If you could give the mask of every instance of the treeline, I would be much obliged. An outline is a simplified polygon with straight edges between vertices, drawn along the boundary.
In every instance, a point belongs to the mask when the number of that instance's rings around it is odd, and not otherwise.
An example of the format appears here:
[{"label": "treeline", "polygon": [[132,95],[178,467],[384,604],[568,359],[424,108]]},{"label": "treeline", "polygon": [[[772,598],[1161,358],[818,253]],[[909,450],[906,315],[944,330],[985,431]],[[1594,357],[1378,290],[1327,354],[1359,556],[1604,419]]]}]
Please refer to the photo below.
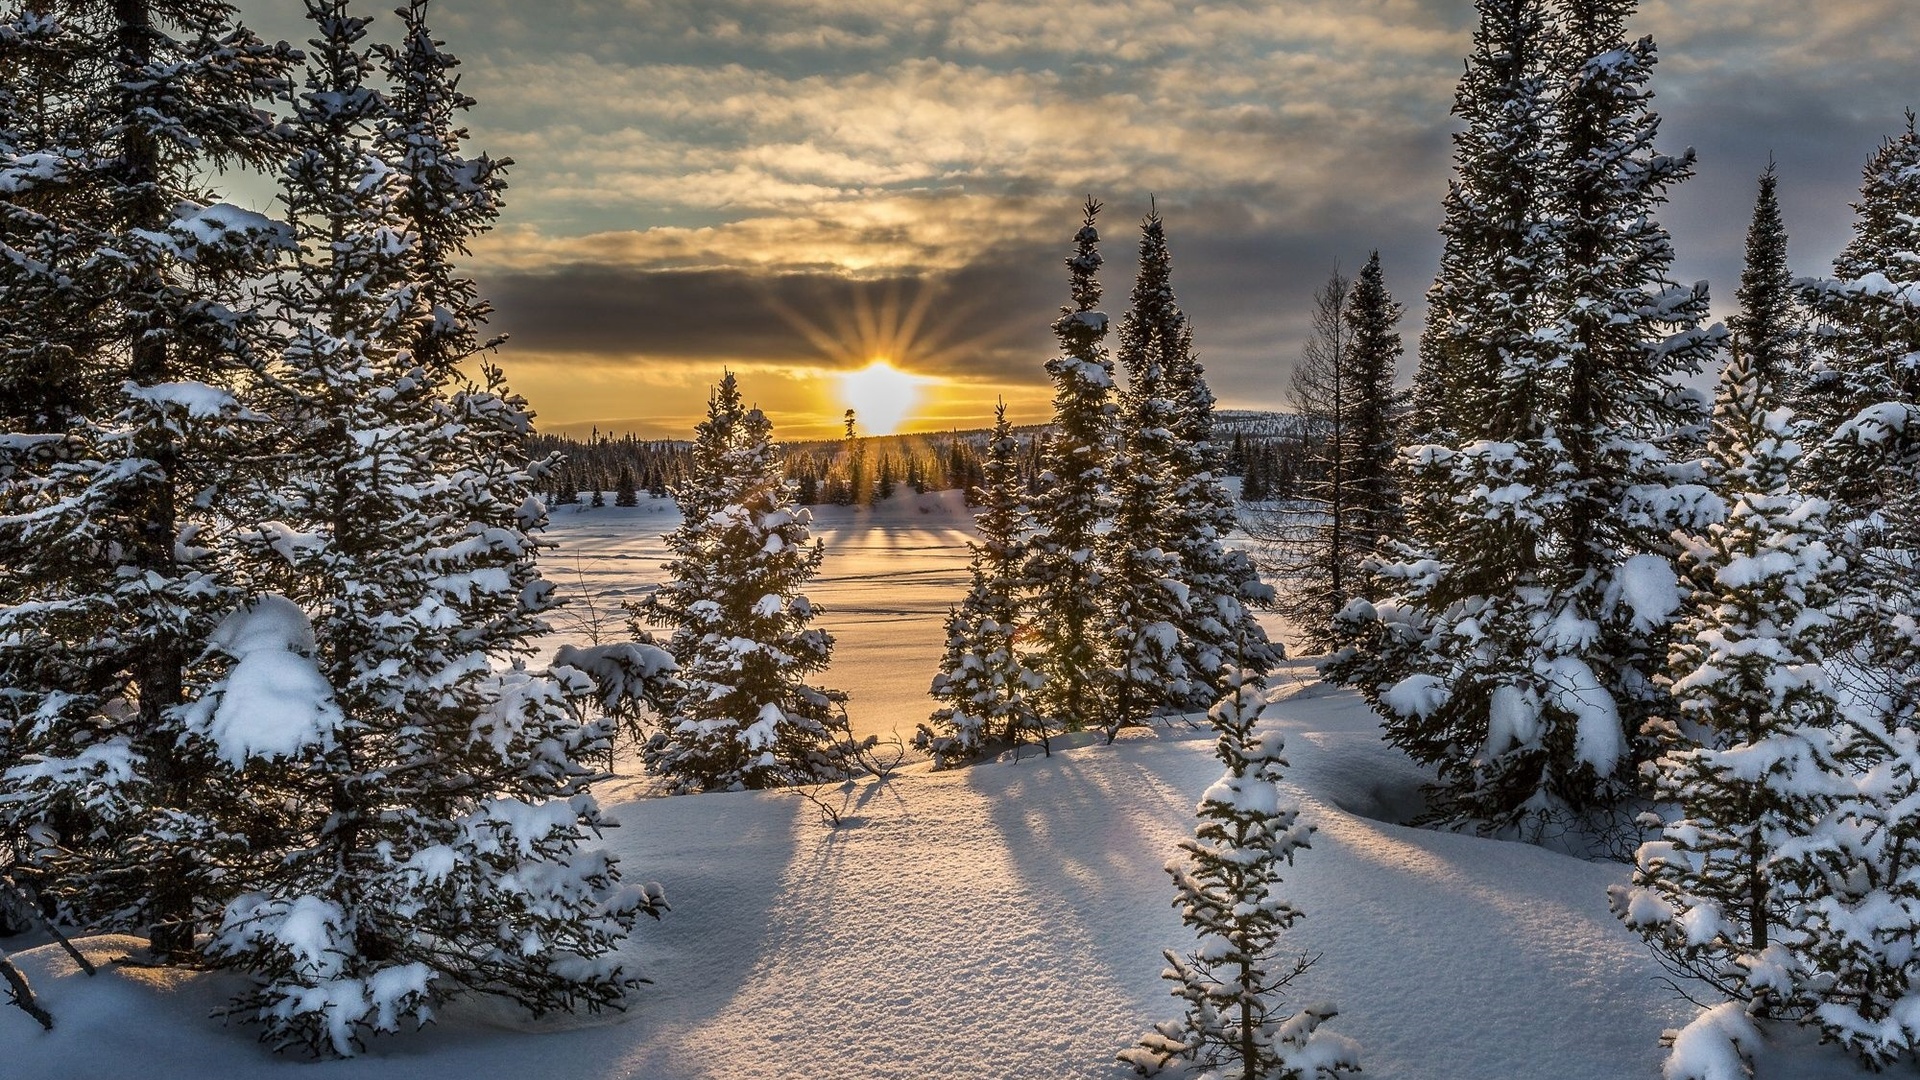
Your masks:
[{"label": "treeline", "polygon": [[[983,459],[993,434],[983,430],[784,443],[781,448],[786,476],[796,485],[796,501],[802,505],[867,505],[905,488],[916,491],[965,490],[970,502],[985,479]],[[682,440],[644,440],[631,435],[602,434],[595,429],[584,439],[565,434],[534,434],[528,444],[535,457],[557,459],[546,492],[550,505],[621,502],[620,495],[643,492],[662,499],[690,477],[692,445]],[[1241,498],[1252,502],[1295,498],[1302,484],[1322,474],[1313,452],[1311,429],[1286,414],[1253,414],[1260,422],[1256,431],[1236,431],[1221,455],[1222,473],[1242,478]],[[1039,491],[1044,426],[1012,427],[1017,484],[1030,494]]]},{"label": "treeline", "polygon": [[[945,433],[859,437],[780,444],[784,475],[795,485],[795,501],[802,505],[869,505],[905,489],[920,492],[958,489],[970,493],[984,481],[982,457],[990,433],[980,430]],[[614,498],[638,490],[662,498],[680,488],[692,476],[692,444],[674,440],[641,440],[631,436],[615,437],[594,432],[584,440],[565,435],[535,435],[529,444],[535,453],[558,456],[547,495],[554,506]],[[1035,491],[1040,483],[1039,428],[1019,428],[1017,461],[1021,485]]]}]

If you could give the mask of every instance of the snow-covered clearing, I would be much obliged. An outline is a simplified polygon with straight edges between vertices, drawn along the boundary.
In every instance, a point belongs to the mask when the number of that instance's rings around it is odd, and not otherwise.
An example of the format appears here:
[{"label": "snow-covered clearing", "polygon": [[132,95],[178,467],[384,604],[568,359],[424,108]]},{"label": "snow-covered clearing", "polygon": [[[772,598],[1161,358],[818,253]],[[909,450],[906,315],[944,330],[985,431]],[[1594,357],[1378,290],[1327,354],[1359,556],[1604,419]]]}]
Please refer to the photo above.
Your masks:
[{"label": "snow-covered clearing", "polygon": [[[347,1077],[371,1080],[637,1080],[981,1077],[1124,1080],[1112,1055],[1177,1007],[1159,977],[1162,947],[1186,945],[1163,866],[1192,826],[1193,805],[1221,771],[1204,731],[1159,731],[936,775],[919,766],[826,793],[845,815],[839,830],[793,793],[716,794],[620,803],[607,842],[635,878],[662,880],[675,909],[661,923],[642,926],[630,949],[633,964],[653,980],[624,1015],[531,1022],[496,1004],[459,1004],[427,1031],[376,1040],[363,1058],[316,1066],[266,1053],[248,1028],[207,1018],[235,986],[225,977],[110,967],[88,980],[55,947],[5,942],[59,1023],[51,1034],[0,1001],[0,1080]],[[1287,790],[1319,832],[1288,878],[1286,894],[1308,912],[1289,941],[1319,957],[1292,1000],[1333,1000],[1343,1011],[1327,1028],[1360,1041],[1367,1076],[1427,1080],[1612,1080],[1660,1075],[1659,1032],[1690,1017],[1641,942],[1607,913],[1606,886],[1625,879],[1625,866],[1582,862],[1535,848],[1391,825],[1412,806],[1421,774],[1379,739],[1373,717],[1349,693],[1329,693],[1294,667],[1266,716],[1288,740]],[[816,595],[841,642],[831,684],[853,689],[858,726],[907,732],[929,710],[924,692],[940,642],[938,618],[963,587],[965,510],[935,507],[821,513],[828,549],[862,553],[837,565],[831,555]],[[561,515],[555,577],[576,550],[589,588],[635,592],[660,559],[658,539],[674,518],[642,508]],[[1796,1033],[1766,1061],[1760,1080],[1855,1076],[1847,1061]],[[100,959],[125,953],[127,939],[95,938],[82,943]]]},{"label": "snow-covered clearing", "polygon": [[[824,611],[817,624],[835,635],[835,661],[818,684],[849,691],[848,714],[855,733],[907,739],[935,707],[927,692],[945,642],[944,618],[966,589],[973,512],[955,491],[915,494],[908,490],[872,508],[812,507],[814,533],[828,552],[820,574],[805,592]],[[583,624],[597,612],[604,619],[602,633],[616,639],[624,630],[619,601],[644,596],[662,576],[666,552],[662,538],[681,521],[672,503],[643,496],[637,508],[556,508],[546,538],[557,546],[544,559],[545,570],[570,602],[553,621],[562,631],[553,641],[580,640]],[[582,600],[593,597],[594,612]]]}]

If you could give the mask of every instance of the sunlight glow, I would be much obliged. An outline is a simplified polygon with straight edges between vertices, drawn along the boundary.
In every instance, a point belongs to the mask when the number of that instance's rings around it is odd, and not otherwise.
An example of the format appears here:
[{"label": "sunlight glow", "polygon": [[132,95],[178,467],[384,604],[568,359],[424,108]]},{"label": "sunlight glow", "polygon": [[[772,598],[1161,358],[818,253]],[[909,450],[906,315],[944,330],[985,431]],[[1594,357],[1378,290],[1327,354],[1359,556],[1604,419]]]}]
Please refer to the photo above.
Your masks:
[{"label": "sunlight glow", "polygon": [[839,378],[842,400],[855,412],[859,435],[893,435],[909,415],[917,401],[922,378],[899,370],[883,359],[876,359],[864,368],[842,374]]}]

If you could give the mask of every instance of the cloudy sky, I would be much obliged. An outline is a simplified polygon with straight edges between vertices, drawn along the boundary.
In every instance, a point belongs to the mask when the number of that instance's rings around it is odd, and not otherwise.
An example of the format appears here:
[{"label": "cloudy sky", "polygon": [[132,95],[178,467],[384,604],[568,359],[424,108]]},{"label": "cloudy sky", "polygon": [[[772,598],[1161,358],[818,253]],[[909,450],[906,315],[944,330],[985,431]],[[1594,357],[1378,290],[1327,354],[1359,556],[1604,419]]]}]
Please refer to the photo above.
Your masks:
[{"label": "cloudy sky", "polygon": [[[1280,406],[1313,290],[1336,265],[1353,272],[1378,247],[1392,288],[1411,308],[1404,326],[1410,349],[1439,247],[1435,229],[1449,168],[1449,104],[1472,28],[1471,0],[989,0],[438,0],[435,27],[463,62],[464,89],[478,99],[472,145],[515,160],[503,226],[476,248],[474,269],[511,338],[503,362],[548,429],[613,429],[684,438],[721,370],[731,367],[788,438],[830,433],[845,406],[836,376],[881,358],[922,377],[908,428],[980,427],[1001,394],[1021,421],[1046,415],[1047,325],[1065,296],[1064,258],[1085,195],[1103,199],[1108,309],[1118,311],[1130,285],[1137,222],[1153,197],[1167,220],[1179,293],[1216,392],[1226,406]],[[1919,99],[1920,24],[1907,0],[1648,0],[1633,27],[1661,44],[1655,84],[1666,149],[1699,148],[1699,174],[1676,191],[1663,219],[1675,235],[1682,280],[1710,279],[1718,304],[1730,302],[1756,173],[1776,157],[1797,273],[1819,273],[1844,241],[1861,163]],[[294,0],[242,0],[249,23],[270,36],[304,40]]]}]

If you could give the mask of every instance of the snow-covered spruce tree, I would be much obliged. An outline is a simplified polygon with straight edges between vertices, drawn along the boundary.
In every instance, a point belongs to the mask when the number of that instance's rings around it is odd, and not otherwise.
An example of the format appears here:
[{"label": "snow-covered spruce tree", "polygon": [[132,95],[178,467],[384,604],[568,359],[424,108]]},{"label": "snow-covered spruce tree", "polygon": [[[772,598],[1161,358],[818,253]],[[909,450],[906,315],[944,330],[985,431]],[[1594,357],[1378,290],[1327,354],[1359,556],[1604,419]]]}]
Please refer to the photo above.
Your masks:
[{"label": "snow-covered spruce tree", "polygon": [[1843,633],[1852,658],[1842,676],[1860,702],[1899,726],[1920,723],[1920,588],[1913,569],[1920,560],[1920,267],[1913,254],[1920,249],[1920,139],[1910,113],[1906,130],[1880,147],[1867,163],[1852,238],[1836,260],[1832,279],[1811,283],[1805,294],[1814,311],[1816,369],[1800,399],[1819,441],[1808,467],[1813,488],[1833,502],[1844,536],[1851,572]]},{"label": "snow-covered spruce tree", "polygon": [[[1380,572],[1386,600],[1350,604],[1336,619],[1336,633],[1345,644],[1322,669],[1329,680],[1355,686],[1383,716],[1387,740],[1441,773],[1433,805],[1437,819],[1460,823],[1483,817],[1511,827],[1547,808],[1538,797],[1540,780],[1561,781],[1549,762],[1567,743],[1565,726],[1544,724],[1528,639],[1548,618],[1552,553],[1535,495],[1549,491],[1562,455],[1550,427],[1545,345],[1538,338],[1552,253],[1542,245],[1546,219],[1539,182],[1549,165],[1546,58],[1548,27],[1542,0],[1479,0],[1479,26],[1452,111],[1466,126],[1454,137],[1456,174],[1447,195],[1441,275],[1432,286],[1415,398],[1425,403],[1416,423],[1433,442],[1408,447],[1403,462],[1410,535]],[[1579,798],[1580,791],[1550,791],[1547,798]],[[1549,734],[1563,745],[1548,749]]]},{"label": "snow-covered spruce tree", "polygon": [[1487,0],[1456,110],[1469,124],[1457,143],[1458,176],[1448,204],[1446,272],[1463,277],[1436,286],[1430,298],[1449,306],[1427,325],[1441,340],[1422,344],[1423,376],[1446,384],[1421,396],[1439,405],[1443,442],[1412,447],[1406,487],[1413,543],[1383,572],[1399,594],[1343,612],[1340,633],[1353,643],[1329,666],[1332,678],[1358,686],[1385,716],[1389,739],[1441,771],[1435,816],[1540,839],[1566,826],[1606,834],[1650,744],[1634,736],[1665,704],[1653,676],[1664,663],[1671,608],[1671,530],[1692,524],[1703,492],[1672,459],[1697,425],[1697,408],[1673,384],[1712,353],[1718,333],[1699,328],[1706,293],[1667,281],[1672,246],[1651,214],[1692,160],[1652,152],[1656,120],[1647,105],[1653,42],[1621,37],[1630,3],[1565,4],[1551,26],[1546,6],[1525,0]]},{"label": "snow-covered spruce tree", "polygon": [[[1842,753],[1850,780],[1828,820],[1795,860],[1801,902],[1793,948],[1802,970],[1811,973],[1801,989],[1825,1040],[1839,1042],[1874,1069],[1920,1052],[1920,896],[1920,824],[1912,810],[1920,801],[1920,729],[1890,721],[1885,711],[1867,706],[1843,689]],[[1847,674],[1847,663],[1834,666]]]},{"label": "snow-covered spruce tree", "polygon": [[1208,697],[1206,685],[1187,666],[1187,651],[1181,648],[1181,629],[1189,624],[1190,593],[1172,534],[1182,522],[1175,487],[1183,478],[1174,473],[1179,407],[1166,377],[1189,347],[1190,330],[1172,291],[1171,261],[1160,216],[1151,212],[1142,224],[1138,273],[1129,308],[1120,321],[1117,358],[1127,375],[1111,469],[1112,527],[1096,541],[1095,552],[1104,612],[1101,625],[1103,669],[1098,684],[1108,731],[1161,714],[1187,712],[1196,697]]},{"label": "snow-covered spruce tree", "polygon": [[[364,80],[374,67],[362,43],[367,20],[348,14],[346,0],[307,0],[314,31],[306,84],[289,122],[299,151],[283,174],[283,197],[296,229],[296,266],[280,287],[289,333],[276,380],[287,476],[260,494],[274,519],[245,537],[266,593],[227,619],[214,641],[227,671],[188,711],[188,727],[235,777],[225,815],[245,820],[252,852],[227,870],[232,896],[206,952],[215,963],[252,973],[258,984],[232,1006],[276,1047],[301,1046],[316,1054],[354,1054],[366,1035],[430,1021],[440,1003],[464,991],[504,995],[536,1014],[619,1007],[638,980],[611,957],[638,917],[665,909],[658,887],[623,886],[612,858],[582,846],[602,824],[583,760],[606,745],[606,728],[582,723],[569,697],[582,689],[522,665],[548,594],[533,562],[540,507],[525,462],[525,405],[493,388],[476,394],[452,382],[451,364],[430,366],[417,359],[420,268],[400,196],[407,182],[373,138],[390,102]],[[470,312],[442,310],[448,323],[463,323]],[[481,493],[508,505],[493,513]]]},{"label": "snow-covered spruce tree", "polygon": [[843,692],[818,688],[803,680],[828,666],[833,637],[810,624],[818,612],[801,591],[816,572],[825,552],[809,535],[809,511],[793,506],[765,414],[744,405],[735,377],[729,371],[710,397],[706,420],[697,426],[688,479],[674,494],[684,522],[666,538],[671,579],[633,613],[674,632],[667,648],[680,666],[672,708],[647,749],[647,767],[671,780],[678,791],[758,789],[847,778],[860,770],[857,755],[873,742],[855,743],[846,724]]},{"label": "snow-covered spruce tree", "polygon": [[1213,437],[1214,399],[1191,343],[1191,328],[1182,316],[1177,348],[1172,347],[1174,336],[1167,333],[1163,375],[1167,395],[1174,405],[1172,442],[1167,450],[1173,520],[1164,535],[1182,573],[1187,595],[1183,617],[1179,625],[1179,645],[1189,674],[1190,694],[1178,707],[1194,711],[1211,706],[1229,687],[1228,666],[1263,676],[1285,655],[1278,643],[1270,642],[1254,611],[1272,605],[1274,594],[1245,550],[1228,546],[1228,537],[1239,526],[1238,503],[1224,483],[1225,469]]},{"label": "snow-covered spruce tree", "polygon": [[449,479],[442,487],[453,526],[464,534],[455,542],[470,574],[506,576],[505,587],[476,588],[460,602],[461,617],[475,640],[524,642],[546,630],[539,617],[552,604],[552,591],[539,574],[531,535],[546,523],[537,497],[556,467],[556,459],[531,460],[528,451],[533,416],[525,399],[512,391],[490,353],[504,339],[483,334],[493,308],[458,266],[472,238],[491,229],[500,212],[509,159],[467,153],[462,145],[468,134],[458,119],[477,103],[458,89],[458,60],[431,32],[428,0],[411,0],[398,11],[402,32],[400,45],[379,44],[373,50],[388,83],[387,105],[376,125],[376,146],[399,178],[395,207],[412,240],[404,256],[409,277],[399,296],[410,320],[411,357],[443,393],[439,408],[449,423],[435,463]]},{"label": "snow-covered spruce tree", "polygon": [[1812,485],[1833,500],[1850,571],[1842,604],[1836,605],[1838,662],[1829,665],[1844,693],[1849,762],[1861,778],[1822,845],[1813,850],[1803,952],[1819,975],[1815,1015],[1825,1034],[1876,1065],[1920,1050],[1920,956],[1912,946],[1920,927],[1920,821],[1913,812],[1920,789],[1920,590],[1913,573],[1920,551],[1920,274],[1913,257],[1920,248],[1920,141],[1909,113],[1907,130],[1881,147],[1867,166],[1852,239],[1835,263],[1835,276],[1805,290],[1818,318],[1814,346],[1819,368],[1802,393],[1821,442],[1807,471]]},{"label": "snow-covered spruce tree", "polygon": [[1639,0],[1562,0],[1559,42],[1558,149],[1553,169],[1552,228],[1561,266],[1550,335],[1566,379],[1554,421],[1572,476],[1556,484],[1558,500],[1545,504],[1549,526],[1564,554],[1562,591],[1574,594],[1556,619],[1579,618],[1591,627],[1592,640],[1562,649],[1590,673],[1628,744],[1613,777],[1598,758],[1589,762],[1603,794],[1655,748],[1635,737],[1648,718],[1668,712],[1654,677],[1668,662],[1668,613],[1640,602],[1643,581],[1671,576],[1673,530],[1698,528],[1699,487],[1692,473],[1704,413],[1695,397],[1676,388],[1714,358],[1725,331],[1705,325],[1709,312],[1706,284],[1680,285],[1669,276],[1674,256],[1670,237],[1655,217],[1668,188],[1692,176],[1693,150],[1667,156],[1653,148],[1660,120],[1650,107],[1655,45],[1651,36],[1630,40],[1625,27]]},{"label": "snow-covered spruce tree", "polygon": [[1083,223],[1075,236],[1075,253],[1065,261],[1071,273],[1071,301],[1052,326],[1061,351],[1045,365],[1054,383],[1054,422],[1045,441],[1033,514],[1038,530],[1031,546],[1027,577],[1031,585],[1032,622],[1038,639],[1040,667],[1047,680],[1043,700],[1052,721],[1074,731],[1103,721],[1104,713],[1097,686],[1100,664],[1100,576],[1095,554],[1096,532],[1108,509],[1115,416],[1113,368],[1103,344],[1109,319],[1097,309],[1103,292],[1096,276],[1101,264],[1095,220],[1102,205],[1089,197],[1083,208]]},{"label": "snow-covered spruce tree", "polygon": [[26,858],[29,873],[79,922],[149,932],[156,956],[185,957],[210,911],[211,859],[184,825],[211,794],[209,762],[181,744],[181,709],[198,691],[187,668],[239,593],[217,552],[226,523],[215,510],[241,466],[260,460],[253,443],[263,427],[246,403],[263,358],[257,296],[249,286],[285,245],[284,231],[263,217],[220,202],[205,182],[219,168],[264,165],[279,152],[279,136],[260,104],[286,94],[291,54],[234,24],[234,8],[207,0],[92,0],[88,2],[13,5],[0,32],[0,142],[0,289],[6,297],[0,325],[0,553],[0,726],[13,729],[0,790],[0,834],[44,824]]},{"label": "snow-covered spruce tree", "polygon": [[1162,973],[1187,1006],[1184,1018],[1162,1023],[1117,1058],[1144,1076],[1156,1076],[1171,1067],[1221,1080],[1325,1080],[1359,1071],[1358,1048],[1351,1040],[1316,1029],[1337,1013],[1331,1005],[1317,1004],[1287,1016],[1280,1011],[1284,990],[1315,961],[1305,954],[1288,960],[1279,956],[1279,939],[1303,914],[1278,894],[1283,866],[1291,866],[1295,850],[1306,847],[1313,827],[1298,821],[1298,809],[1287,803],[1278,786],[1285,763],[1281,735],[1259,730],[1258,715],[1265,700],[1264,678],[1229,664],[1225,673],[1229,689],[1208,714],[1217,733],[1216,752],[1227,772],[1201,796],[1195,837],[1180,844],[1185,856],[1167,864],[1183,920],[1202,940],[1193,952],[1164,951],[1169,967]]},{"label": "snow-covered spruce tree", "polygon": [[929,692],[944,704],[915,733],[914,746],[931,753],[936,769],[974,759],[986,746],[1047,736],[1033,702],[1044,680],[1028,666],[1015,640],[1021,617],[1019,599],[1028,513],[1018,471],[1018,445],[1002,402],[996,406],[996,423],[987,446],[984,485],[974,493],[982,509],[975,517],[980,540],[972,544],[971,589],[947,619],[947,647]]},{"label": "snow-covered spruce tree", "polygon": [[1657,798],[1676,807],[1660,838],[1640,846],[1631,887],[1615,887],[1612,898],[1618,916],[1641,932],[1669,966],[1764,1016],[1804,1009],[1802,982],[1812,970],[1795,956],[1801,936],[1797,921],[1806,875],[1798,866],[1850,784],[1835,757],[1837,702],[1823,667],[1829,605],[1842,564],[1827,545],[1826,504],[1795,489],[1791,473],[1801,451],[1792,438],[1791,415],[1748,352],[1738,349],[1723,375],[1715,402],[1710,449],[1710,478],[1728,506],[1723,521],[1686,540],[1684,565],[1692,593],[1674,630],[1667,674],[1678,712],[1666,728],[1667,752],[1647,766]]}]

